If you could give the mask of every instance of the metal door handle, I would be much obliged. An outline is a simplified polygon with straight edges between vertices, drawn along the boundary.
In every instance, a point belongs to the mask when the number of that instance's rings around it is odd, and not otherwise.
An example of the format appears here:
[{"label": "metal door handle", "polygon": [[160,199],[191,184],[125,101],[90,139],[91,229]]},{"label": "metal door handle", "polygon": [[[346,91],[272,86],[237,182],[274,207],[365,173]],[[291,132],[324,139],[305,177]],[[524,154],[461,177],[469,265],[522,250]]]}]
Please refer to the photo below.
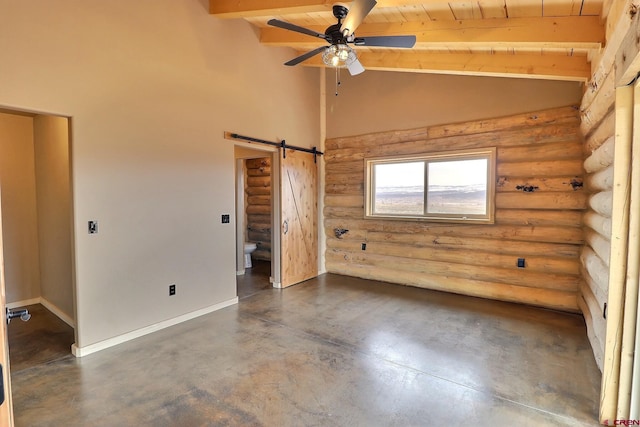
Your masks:
[{"label": "metal door handle", "polygon": [[22,321],[26,322],[27,321],[31,318],[31,314],[28,311],[28,309],[16,310],[12,311],[7,308],[6,311],[6,320],[8,325],[12,319],[17,318],[19,317]]},{"label": "metal door handle", "polygon": [[283,223],[283,233],[286,235],[288,233],[289,225],[287,220],[286,219]]}]

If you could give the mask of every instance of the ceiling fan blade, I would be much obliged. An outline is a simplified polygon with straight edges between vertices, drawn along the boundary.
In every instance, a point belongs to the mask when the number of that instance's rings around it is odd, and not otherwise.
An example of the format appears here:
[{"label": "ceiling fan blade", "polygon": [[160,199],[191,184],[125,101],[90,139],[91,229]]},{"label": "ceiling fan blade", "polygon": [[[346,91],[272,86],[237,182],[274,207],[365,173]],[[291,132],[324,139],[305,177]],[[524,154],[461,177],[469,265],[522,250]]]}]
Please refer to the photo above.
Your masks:
[{"label": "ceiling fan blade", "polygon": [[328,48],[324,46],[315,49],[302,55],[295,58],[285,63],[284,65],[289,66],[293,66],[298,64],[324,51],[324,50]]},{"label": "ceiling fan blade", "polygon": [[357,46],[371,46],[386,47],[407,48],[411,48],[415,45],[416,41],[416,36],[412,35],[410,36],[383,36],[365,37],[355,38],[353,43]]},{"label": "ceiling fan blade", "polygon": [[343,22],[340,30],[343,35],[349,35],[353,34],[357,27],[361,24],[364,19],[377,3],[377,0],[354,0],[350,7],[347,15]]},{"label": "ceiling fan blade", "polygon": [[355,60],[355,61],[348,65],[347,64],[347,68],[351,76],[354,76],[360,74],[365,71],[365,69],[362,65],[358,59]]},{"label": "ceiling fan blade", "polygon": [[268,26],[269,25],[280,28],[301,33],[315,37],[321,38],[326,40],[326,35],[314,31],[306,28],[302,27],[283,21],[281,21],[276,19],[272,19],[267,22]]}]

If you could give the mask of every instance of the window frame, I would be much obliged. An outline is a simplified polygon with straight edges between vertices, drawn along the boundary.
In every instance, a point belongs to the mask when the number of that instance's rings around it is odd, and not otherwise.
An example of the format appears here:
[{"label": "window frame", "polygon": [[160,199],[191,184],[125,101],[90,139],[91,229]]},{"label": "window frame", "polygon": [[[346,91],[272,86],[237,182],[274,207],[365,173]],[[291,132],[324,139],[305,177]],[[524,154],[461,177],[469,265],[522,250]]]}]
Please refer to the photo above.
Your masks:
[{"label": "window frame", "polygon": [[[496,147],[428,153],[416,155],[402,155],[370,158],[364,158],[365,168],[365,219],[381,219],[423,221],[436,222],[495,224],[496,164]],[[477,159],[487,159],[488,164],[487,171],[486,214],[482,215],[476,214],[429,214],[425,212],[421,215],[414,215],[379,213],[374,213],[375,183],[374,166],[378,164],[403,163],[425,161],[424,184],[424,208],[426,212],[428,195],[428,163],[447,161],[456,161],[473,160]]]}]

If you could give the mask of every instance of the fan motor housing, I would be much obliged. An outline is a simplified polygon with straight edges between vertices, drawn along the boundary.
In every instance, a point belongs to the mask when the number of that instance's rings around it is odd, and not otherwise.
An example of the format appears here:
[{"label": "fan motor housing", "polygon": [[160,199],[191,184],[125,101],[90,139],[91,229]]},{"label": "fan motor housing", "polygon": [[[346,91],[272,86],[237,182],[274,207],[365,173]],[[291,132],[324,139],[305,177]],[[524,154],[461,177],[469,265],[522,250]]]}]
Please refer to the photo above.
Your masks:
[{"label": "fan motor housing", "polygon": [[339,23],[330,26],[326,29],[325,33],[327,40],[331,45],[338,44],[346,44],[346,40],[340,30],[342,25]]}]

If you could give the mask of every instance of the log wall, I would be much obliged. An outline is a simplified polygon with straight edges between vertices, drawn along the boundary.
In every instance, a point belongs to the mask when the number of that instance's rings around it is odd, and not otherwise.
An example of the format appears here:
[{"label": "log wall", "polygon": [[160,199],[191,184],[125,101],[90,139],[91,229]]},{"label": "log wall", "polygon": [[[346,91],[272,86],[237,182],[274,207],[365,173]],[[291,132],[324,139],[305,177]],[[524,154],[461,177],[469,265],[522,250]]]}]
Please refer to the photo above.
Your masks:
[{"label": "log wall", "polygon": [[[577,107],[570,106],[556,109],[501,118],[408,130],[330,139],[326,141],[325,156],[326,166],[324,224],[327,237],[326,267],[329,272],[501,300],[517,302],[570,311],[578,311],[577,294],[582,285],[579,256],[583,245],[582,214],[589,200],[583,186],[583,145],[580,133],[580,119]],[[364,219],[364,158],[416,154],[497,146],[496,223],[492,225],[434,223],[423,221]],[[526,258],[526,269],[517,269],[517,258]],[[533,192],[522,191],[522,186],[533,187]],[[338,229],[349,230],[337,237]],[[366,251],[360,248],[366,242]]]},{"label": "log wall", "polygon": [[622,41],[630,29],[635,12],[630,1],[613,2],[607,17],[606,47],[592,59],[592,77],[587,87],[581,103],[580,111],[581,119],[581,131],[584,137],[584,146],[585,190],[589,198],[588,206],[583,218],[585,244],[581,251],[581,273],[584,279],[579,292],[578,304],[586,322],[588,335],[597,364],[602,371],[603,366],[606,332],[606,320],[604,316],[604,308],[608,298],[609,270],[611,243],[611,229],[614,148],[615,144],[615,98],[616,76],[615,58]]},{"label": "log wall", "polygon": [[267,260],[271,260],[271,231],[272,227],[271,206],[271,159],[267,157],[261,158],[245,160],[245,202],[246,222],[247,226],[246,235],[248,240],[257,244],[257,249],[252,255],[253,259]]}]

